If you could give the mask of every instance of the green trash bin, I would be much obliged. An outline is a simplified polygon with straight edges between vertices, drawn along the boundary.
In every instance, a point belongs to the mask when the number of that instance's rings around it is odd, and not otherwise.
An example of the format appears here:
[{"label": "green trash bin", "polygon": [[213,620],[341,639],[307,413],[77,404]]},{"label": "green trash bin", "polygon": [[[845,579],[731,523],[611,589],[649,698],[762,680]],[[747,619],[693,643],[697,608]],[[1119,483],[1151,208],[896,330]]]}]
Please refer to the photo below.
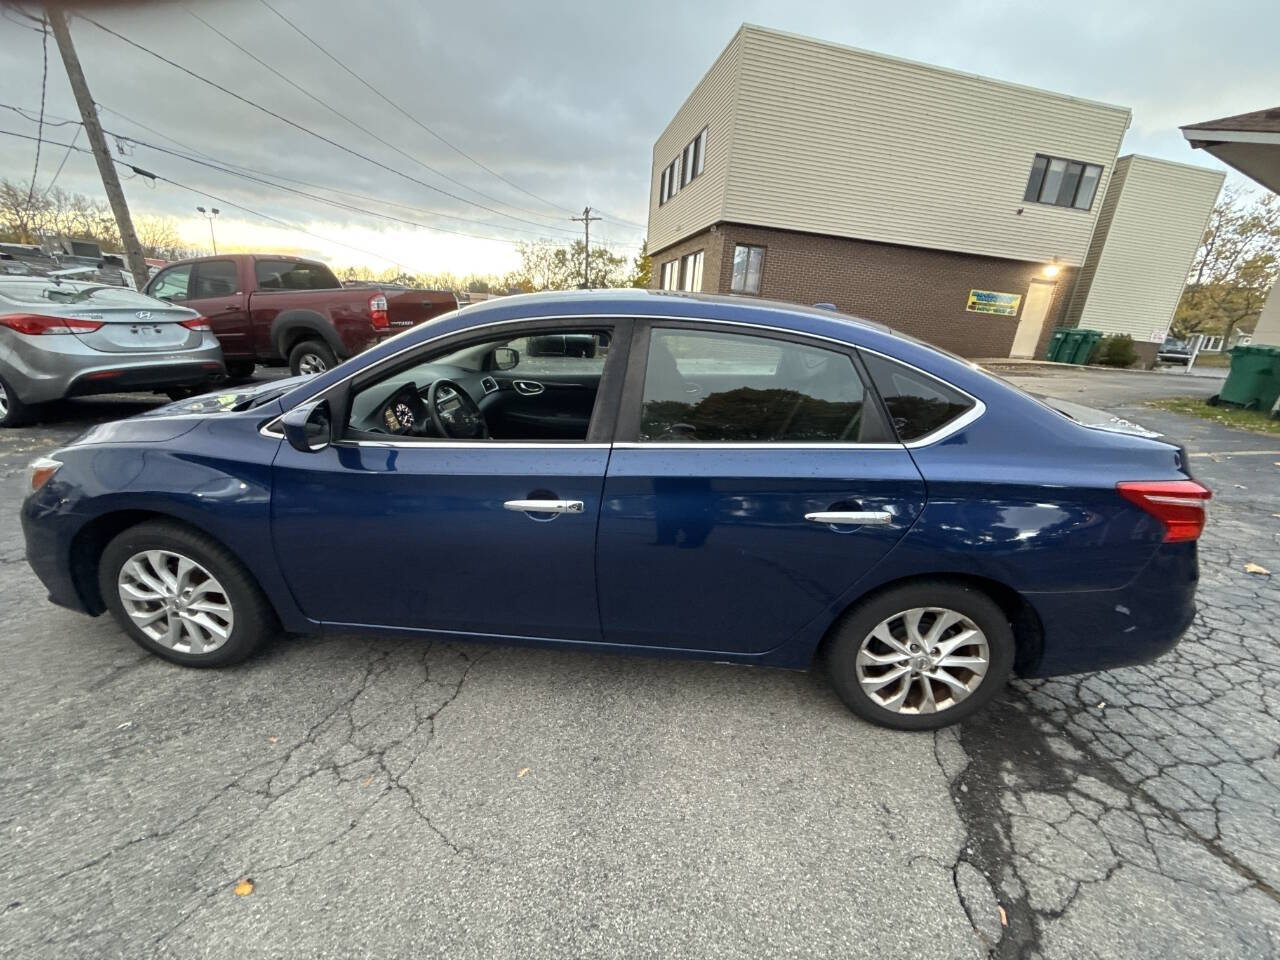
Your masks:
[{"label": "green trash bin", "polygon": [[1048,349],[1047,359],[1055,362],[1080,365],[1086,363],[1094,347],[1104,335],[1099,331],[1076,328],[1060,328],[1053,333]]},{"label": "green trash bin", "polygon": [[1045,359],[1052,362],[1062,362],[1061,357],[1064,345],[1071,330],[1067,328],[1059,328],[1054,331],[1048,345]]},{"label": "green trash bin", "polygon": [[1253,409],[1270,410],[1280,393],[1280,347],[1262,346],[1238,346],[1230,349],[1231,363],[1229,374],[1218,396],[1222,402]]}]

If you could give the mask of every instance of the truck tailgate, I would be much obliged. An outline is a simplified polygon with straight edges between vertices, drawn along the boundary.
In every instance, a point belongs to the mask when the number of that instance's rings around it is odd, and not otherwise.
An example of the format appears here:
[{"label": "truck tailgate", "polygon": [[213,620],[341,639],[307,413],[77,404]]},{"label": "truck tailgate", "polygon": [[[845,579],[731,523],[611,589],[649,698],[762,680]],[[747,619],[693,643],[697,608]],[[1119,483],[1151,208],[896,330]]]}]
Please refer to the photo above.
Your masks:
[{"label": "truck tailgate", "polygon": [[395,330],[413,326],[456,309],[457,305],[456,297],[451,293],[438,291],[416,290],[399,291],[390,290],[384,291],[388,302],[389,326]]}]

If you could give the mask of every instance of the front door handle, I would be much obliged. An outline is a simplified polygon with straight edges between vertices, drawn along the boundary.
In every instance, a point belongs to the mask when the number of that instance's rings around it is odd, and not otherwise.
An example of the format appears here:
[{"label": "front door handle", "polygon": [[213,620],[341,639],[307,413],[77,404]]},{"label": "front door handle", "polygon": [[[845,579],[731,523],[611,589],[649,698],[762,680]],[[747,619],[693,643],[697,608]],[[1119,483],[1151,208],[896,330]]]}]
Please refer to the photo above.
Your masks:
[{"label": "front door handle", "polygon": [[512,387],[519,393],[526,396],[535,396],[544,392],[544,385],[537,381],[521,379],[512,380]]},{"label": "front door handle", "polygon": [[563,514],[580,514],[584,512],[584,502],[579,500],[555,500],[528,499],[506,501],[503,506],[507,510],[517,512]]},{"label": "front door handle", "polygon": [[809,513],[805,514],[805,520],[826,525],[887,525],[893,522],[893,515],[886,511],[828,511]]}]

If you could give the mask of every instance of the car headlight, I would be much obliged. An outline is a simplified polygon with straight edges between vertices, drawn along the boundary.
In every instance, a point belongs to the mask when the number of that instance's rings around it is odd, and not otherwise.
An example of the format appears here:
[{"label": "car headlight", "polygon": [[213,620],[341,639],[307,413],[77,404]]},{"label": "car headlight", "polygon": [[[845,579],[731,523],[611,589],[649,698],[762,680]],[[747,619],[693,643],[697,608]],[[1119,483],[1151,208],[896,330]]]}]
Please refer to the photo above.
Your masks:
[{"label": "car headlight", "polygon": [[61,461],[48,457],[42,456],[33,461],[30,467],[30,492],[34,493],[45,485],[62,465]]}]

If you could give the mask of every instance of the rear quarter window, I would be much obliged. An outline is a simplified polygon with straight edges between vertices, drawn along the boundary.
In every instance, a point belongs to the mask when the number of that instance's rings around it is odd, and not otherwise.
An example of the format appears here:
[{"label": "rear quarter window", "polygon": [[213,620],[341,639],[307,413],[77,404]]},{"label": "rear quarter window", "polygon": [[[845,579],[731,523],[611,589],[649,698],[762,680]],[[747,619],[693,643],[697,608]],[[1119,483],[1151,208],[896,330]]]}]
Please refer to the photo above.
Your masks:
[{"label": "rear quarter window", "polygon": [[873,353],[863,351],[862,355],[871,377],[885,404],[900,441],[906,443],[921,439],[953,422],[974,406],[974,401],[969,396],[937,379],[913,368]]}]

